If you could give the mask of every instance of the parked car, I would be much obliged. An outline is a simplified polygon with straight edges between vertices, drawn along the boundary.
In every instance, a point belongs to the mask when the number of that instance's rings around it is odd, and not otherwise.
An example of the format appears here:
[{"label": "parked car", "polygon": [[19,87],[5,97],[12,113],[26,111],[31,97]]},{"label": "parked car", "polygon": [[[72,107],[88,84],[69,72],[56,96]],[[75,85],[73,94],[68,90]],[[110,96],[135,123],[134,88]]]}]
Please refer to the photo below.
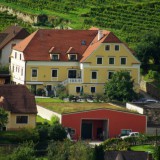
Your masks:
[{"label": "parked car", "polygon": [[140,135],[139,132],[131,132],[127,135],[119,137],[122,139],[124,139],[130,137],[138,137]]},{"label": "parked car", "polygon": [[133,102],[140,103],[159,103],[159,101],[154,99],[150,99],[142,98],[138,100],[134,100]]}]

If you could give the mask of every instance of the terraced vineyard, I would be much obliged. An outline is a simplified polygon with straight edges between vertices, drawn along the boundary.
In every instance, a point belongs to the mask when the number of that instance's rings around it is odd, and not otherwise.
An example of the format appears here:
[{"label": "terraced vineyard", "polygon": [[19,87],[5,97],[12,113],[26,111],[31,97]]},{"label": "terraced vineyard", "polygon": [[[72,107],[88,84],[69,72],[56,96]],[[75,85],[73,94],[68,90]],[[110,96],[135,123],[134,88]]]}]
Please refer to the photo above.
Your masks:
[{"label": "terraced vineyard", "polygon": [[0,31],[1,31],[5,30],[8,26],[17,24],[27,29],[30,33],[34,31],[36,29],[32,28],[33,27],[29,24],[25,23],[21,20],[18,20],[16,17],[16,16],[9,15],[5,12],[0,12]]},{"label": "terraced vineyard", "polygon": [[0,4],[7,6],[26,13],[37,15],[41,14],[45,14],[52,18],[49,19],[54,26],[61,23],[61,25],[66,25],[72,28],[78,29],[87,28],[91,26],[95,26],[113,31],[118,37],[129,44],[133,49],[141,37],[145,34],[149,32],[160,32],[160,1],[149,0],[113,0],[115,1],[107,0],[48,0],[1,0]]}]

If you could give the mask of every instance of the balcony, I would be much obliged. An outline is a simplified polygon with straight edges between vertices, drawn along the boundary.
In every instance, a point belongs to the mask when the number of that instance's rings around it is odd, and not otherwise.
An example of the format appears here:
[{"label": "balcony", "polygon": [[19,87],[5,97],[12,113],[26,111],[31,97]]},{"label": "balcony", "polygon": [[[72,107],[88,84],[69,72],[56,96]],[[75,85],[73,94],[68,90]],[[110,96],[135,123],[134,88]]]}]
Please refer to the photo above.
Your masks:
[{"label": "balcony", "polygon": [[66,85],[69,83],[82,83],[82,79],[80,78],[69,78],[64,81],[60,83],[65,86]]}]

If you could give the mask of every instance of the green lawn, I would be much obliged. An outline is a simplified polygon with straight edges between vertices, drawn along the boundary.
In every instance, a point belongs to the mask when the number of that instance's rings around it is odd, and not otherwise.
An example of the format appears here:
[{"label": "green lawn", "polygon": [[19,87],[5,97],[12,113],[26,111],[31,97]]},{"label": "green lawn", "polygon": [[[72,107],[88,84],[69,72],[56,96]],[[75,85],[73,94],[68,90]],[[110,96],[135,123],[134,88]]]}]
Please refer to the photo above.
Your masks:
[{"label": "green lawn", "polygon": [[132,146],[131,149],[133,151],[144,151],[148,152],[153,153],[154,149],[154,146],[152,145],[142,145],[138,146]]},{"label": "green lawn", "polygon": [[36,121],[36,122],[40,123],[38,122],[42,123],[49,122],[48,120],[43,118],[38,115],[37,114]]},{"label": "green lawn", "polygon": [[37,105],[43,106],[44,107],[50,110],[54,111],[58,113],[67,113],[80,111],[96,109],[103,108],[111,109],[116,110],[121,110],[129,112],[132,112],[122,107],[115,106],[108,103],[90,103],[84,102],[80,103],[72,102],[63,102],[62,100],[50,98],[39,99],[39,98],[37,99],[36,97],[36,101]]}]

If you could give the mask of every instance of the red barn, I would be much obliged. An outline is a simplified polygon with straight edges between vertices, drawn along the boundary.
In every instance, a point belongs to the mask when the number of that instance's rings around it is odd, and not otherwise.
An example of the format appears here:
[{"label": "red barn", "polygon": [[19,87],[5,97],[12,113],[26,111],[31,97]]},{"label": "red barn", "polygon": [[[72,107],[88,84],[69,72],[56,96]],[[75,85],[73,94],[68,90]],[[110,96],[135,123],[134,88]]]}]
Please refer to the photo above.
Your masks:
[{"label": "red barn", "polygon": [[89,139],[96,140],[101,139],[102,135],[104,139],[113,137],[117,137],[122,131],[123,130],[129,130],[144,133],[146,132],[146,124],[147,120],[145,115],[142,115],[134,113],[109,109],[97,109],[93,110],[83,111],[78,112],[62,114],[62,117],[61,122],[63,126],[68,128],[68,130],[73,138],[74,139]]}]

